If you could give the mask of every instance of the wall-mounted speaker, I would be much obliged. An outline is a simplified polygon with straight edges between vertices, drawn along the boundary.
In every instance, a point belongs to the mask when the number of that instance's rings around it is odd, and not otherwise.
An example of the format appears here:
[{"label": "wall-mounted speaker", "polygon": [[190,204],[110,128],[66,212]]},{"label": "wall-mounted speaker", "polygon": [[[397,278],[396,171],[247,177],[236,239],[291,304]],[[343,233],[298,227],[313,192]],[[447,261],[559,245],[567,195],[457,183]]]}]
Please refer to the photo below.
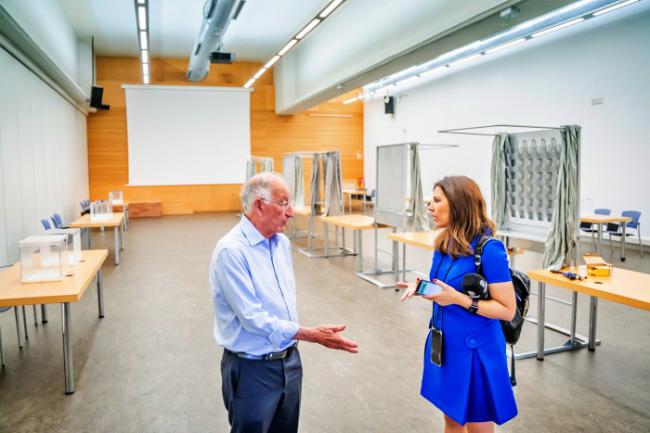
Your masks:
[{"label": "wall-mounted speaker", "polygon": [[384,99],[384,106],[385,114],[394,114],[395,112],[395,98],[392,96],[385,96]]},{"label": "wall-mounted speaker", "polygon": [[90,105],[93,108],[106,110],[110,109],[110,106],[102,104],[103,92],[103,87],[92,86],[91,92]]}]

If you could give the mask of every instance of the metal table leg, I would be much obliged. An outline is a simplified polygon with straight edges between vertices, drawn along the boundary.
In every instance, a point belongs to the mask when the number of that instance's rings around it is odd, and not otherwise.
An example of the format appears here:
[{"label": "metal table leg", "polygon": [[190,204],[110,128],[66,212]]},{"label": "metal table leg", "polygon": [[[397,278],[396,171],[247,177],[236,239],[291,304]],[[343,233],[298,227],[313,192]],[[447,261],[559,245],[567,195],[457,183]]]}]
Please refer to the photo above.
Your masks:
[{"label": "metal table leg", "polygon": [[327,257],[329,253],[329,235],[328,224],[325,222],[323,222],[323,231],[324,247],[324,251],[325,257]]},{"label": "metal table leg", "polygon": [[119,229],[116,225],[114,228],[114,241],[115,261],[115,265],[119,265],[120,263],[119,253],[120,249],[119,242],[119,232],[118,234]]},{"label": "metal table leg", "polygon": [[620,260],[625,262],[625,256],[626,236],[626,227],[627,223],[626,222],[622,222],[622,230],[621,249],[621,256]]},{"label": "metal table leg", "polygon": [[544,347],[545,315],[545,283],[539,282],[538,285],[538,316],[537,339],[537,359],[541,361],[544,359]]},{"label": "metal table leg", "polygon": [[23,350],[23,340],[20,323],[20,317],[19,319],[20,311],[20,307],[15,305],[14,309],[16,325],[18,343],[19,349]]},{"label": "metal table leg", "polygon": [[91,232],[91,228],[87,227],[89,228],[86,228],[87,236],[88,248],[89,250],[92,249],[92,243]]},{"label": "metal table leg", "polygon": [[406,282],[406,243],[402,244],[402,281]]},{"label": "metal table leg", "polygon": [[34,322],[35,326],[38,326],[37,308],[36,304],[35,303],[33,306],[33,310]]},{"label": "metal table leg", "polygon": [[99,270],[96,274],[97,286],[98,304],[98,308],[99,318],[104,318],[104,310],[103,293],[103,289],[101,276],[101,272]]},{"label": "metal table leg", "polygon": [[595,351],[595,347],[598,343],[596,340],[596,334],[597,314],[598,298],[591,295],[590,300],[590,307],[589,330],[589,336],[588,351]]},{"label": "metal table leg", "polygon": [[48,323],[47,308],[46,304],[41,304],[41,309],[42,323]]},{"label": "metal table leg", "polygon": [[577,313],[578,293],[574,291],[572,294],[572,307],[570,327],[570,338],[569,343],[572,348],[576,347],[576,337],[577,317]]},{"label": "metal table leg", "polygon": [[309,249],[313,248],[312,247],[313,226],[312,219],[311,215],[310,214],[307,218],[307,228],[308,232],[307,236],[308,242],[307,240],[308,248]]},{"label": "metal table leg", "polygon": [[74,376],[74,363],[72,351],[70,345],[70,303],[66,302],[61,304],[62,318],[63,353],[64,363],[65,394],[69,395],[75,392]]},{"label": "metal table leg", "polygon": [[599,254],[603,254],[601,253],[602,247],[602,224],[598,223],[597,226],[598,233],[596,250]]},{"label": "metal table leg", "polygon": [[120,250],[124,250],[125,246],[125,236],[124,225],[122,224],[120,228],[121,238],[121,246]]},{"label": "metal table leg", "polygon": [[26,314],[26,310],[24,304],[21,308],[22,312],[24,329],[25,336],[25,340],[28,340],[28,332]]},{"label": "metal table leg", "polygon": [[361,273],[363,272],[362,243],[362,230],[354,230],[353,233],[354,233],[355,247],[357,255],[356,259],[357,265],[357,272]]}]

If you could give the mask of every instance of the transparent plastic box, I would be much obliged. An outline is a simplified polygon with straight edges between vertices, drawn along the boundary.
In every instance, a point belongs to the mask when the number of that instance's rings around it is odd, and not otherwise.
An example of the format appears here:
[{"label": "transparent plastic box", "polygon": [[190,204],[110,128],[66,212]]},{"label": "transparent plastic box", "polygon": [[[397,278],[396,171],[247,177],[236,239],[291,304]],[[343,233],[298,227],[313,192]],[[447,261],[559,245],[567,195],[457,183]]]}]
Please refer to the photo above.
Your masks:
[{"label": "transparent plastic box", "polygon": [[109,200],[112,204],[114,206],[122,206],[124,202],[123,197],[123,192],[121,191],[113,191],[109,192]]},{"label": "transparent plastic box", "polygon": [[111,201],[107,200],[99,200],[92,203],[90,207],[91,221],[103,221],[110,220],[113,216],[112,205]]},{"label": "transparent plastic box", "polygon": [[21,283],[31,283],[53,281],[60,281],[64,279],[68,268],[67,261],[67,235],[43,235],[39,236],[30,236],[19,242],[21,261]]},{"label": "transparent plastic box", "polygon": [[78,228],[69,228],[67,229],[50,229],[46,231],[47,235],[65,235],[67,238],[67,249],[66,253],[67,257],[67,264],[72,265],[78,263],[81,257],[81,230]]}]

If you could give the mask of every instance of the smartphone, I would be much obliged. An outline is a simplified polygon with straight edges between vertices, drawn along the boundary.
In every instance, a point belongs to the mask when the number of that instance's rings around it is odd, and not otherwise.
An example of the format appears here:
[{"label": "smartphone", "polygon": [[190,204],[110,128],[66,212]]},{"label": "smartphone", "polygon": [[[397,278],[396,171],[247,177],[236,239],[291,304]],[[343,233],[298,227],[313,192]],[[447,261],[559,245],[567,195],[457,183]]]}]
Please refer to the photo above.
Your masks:
[{"label": "smartphone", "polygon": [[425,280],[419,280],[416,289],[415,294],[428,296],[434,294],[440,293],[442,291],[442,287],[432,282]]}]

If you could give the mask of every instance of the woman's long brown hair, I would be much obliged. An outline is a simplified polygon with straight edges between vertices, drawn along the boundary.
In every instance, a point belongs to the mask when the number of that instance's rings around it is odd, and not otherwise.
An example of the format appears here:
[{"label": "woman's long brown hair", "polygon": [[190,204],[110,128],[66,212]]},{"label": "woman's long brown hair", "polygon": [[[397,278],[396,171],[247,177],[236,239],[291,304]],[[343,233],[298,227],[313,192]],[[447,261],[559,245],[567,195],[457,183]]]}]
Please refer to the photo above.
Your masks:
[{"label": "woman's long brown hair", "polygon": [[479,234],[494,233],[494,223],[488,218],[485,201],[478,185],[471,179],[465,176],[448,176],[435,183],[434,188],[439,187],[447,198],[449,206],[449,225],[436,237],[435,248],[443,254],[449,254],[453,257],[472,255],[471,241]]}]

